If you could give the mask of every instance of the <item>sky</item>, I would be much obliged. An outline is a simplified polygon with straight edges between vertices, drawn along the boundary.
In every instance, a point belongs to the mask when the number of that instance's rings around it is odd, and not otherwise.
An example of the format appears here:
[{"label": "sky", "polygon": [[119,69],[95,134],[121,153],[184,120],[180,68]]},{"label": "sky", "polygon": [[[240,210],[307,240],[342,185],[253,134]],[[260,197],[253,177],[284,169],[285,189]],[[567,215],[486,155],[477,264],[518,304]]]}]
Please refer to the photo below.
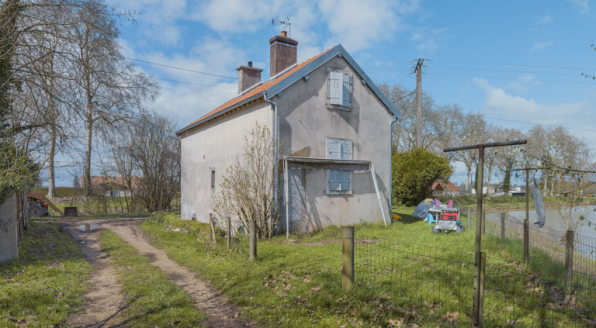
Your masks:
[{"label": "sky", "polygon": [[[289,19],[291,23],[290,37],[298,41],[298,62],[304,61],[337,44],[342,44],[375,83],[399,84],[408,89],[415,89],[414,65],[417,58],[426,58],[421,88],[433,97],[438,105],[457,103],[467,112],[482,112],[489,123],[528,131],[534,124],[511,122],[518,121],[569,127],[569,132],[596,145],[596,81],[582,77],[581,73],[596,75],[596,52],[590,44],[596,43],[596,0],[524,1],[468,1],[464,2],[409,0],[356,0],[286,1],[254,0],[250,1],[228,0],[193,1],[181,0],[107,0],[117,11],[131,13],[132,20],[120,20],[120,41],[124,57],[195,71],[179,70],[135,61],[140,68],[157,79],[161,86],[160,96],[147,106],[185,126],[236,95],[237,89],[237,67],[252,61],[255,67],[264,68],[263,77],[269,76],[269,39],[281,32],[282,26],[272,24],[272,19]],[[452,181],[463,182],[465,174],[461,166],[456,165]],[[57,185],[70,185],[71,178],[59,172]]]}]

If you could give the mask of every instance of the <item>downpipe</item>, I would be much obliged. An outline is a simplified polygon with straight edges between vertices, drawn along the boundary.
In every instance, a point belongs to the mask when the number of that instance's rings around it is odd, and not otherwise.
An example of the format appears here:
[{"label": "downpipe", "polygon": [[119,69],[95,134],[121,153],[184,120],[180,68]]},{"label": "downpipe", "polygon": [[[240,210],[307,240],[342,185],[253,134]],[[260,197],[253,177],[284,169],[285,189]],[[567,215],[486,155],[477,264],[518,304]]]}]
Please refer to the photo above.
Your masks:
[{"label": "downpipe", "polygon": [[392,155],[393,151],[392,142],[392,134],[393,124],[398,121],[398,117],[393,115],[393,119],[390,121],[389,126],[389,134],[388,138],[389,144],[389,165],[388,169],[389,175],[388,185],[389,195],[388,194],[389,202],[388,200],[389,206],[389,220],[391,224],[393,222],[392,201],[392,166]]},{"label": "downpipe", "polygon": [[[278,120],[278,107],[277,103],[267,98],[267,94],[265,91],[264,96],[264,101],[273,105],[274,109],[274,162],[274,206],[276,215],[279,211],[278,200],[278,186],[279,182],[278,161],[278,152],[279,146],[278,139],[279,141]],[[274,231],[274,235],[278,237],[278,225],[276,225]],[[273,226],[274,222],[276,218],[272,218],[271,226]]]}]

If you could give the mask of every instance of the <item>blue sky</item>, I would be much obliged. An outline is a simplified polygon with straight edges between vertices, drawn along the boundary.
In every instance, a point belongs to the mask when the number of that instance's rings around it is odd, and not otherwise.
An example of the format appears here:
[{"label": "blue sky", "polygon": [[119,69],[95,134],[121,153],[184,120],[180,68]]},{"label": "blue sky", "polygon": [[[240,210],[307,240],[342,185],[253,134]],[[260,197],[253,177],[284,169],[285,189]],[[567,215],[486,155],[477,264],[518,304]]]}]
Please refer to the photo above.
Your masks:
[{"label": "blue sky", "polygon": [[[596,82],[582,78],[581,73],[596,75],[596,52],[589,46],[596,41],[596,1],[585,0],[553,1],[398,1],[370,0],[275,1],[265,0],[244,1],[234,0],[196,1],[176,0],[130,0],[108,2],[119,10],[135,12],[135,22],[121,21],[121,42],[125,56],[163,64],[232,77],[237,77],[236,67],[252,60],[256,67],[264,68],[263,77],[268,76],[269,38],[280,33],[281,27],[271,25],[271,19],[290,17],[292,24],[291,37],[298,41],[298,60],[303,61],[336,44],[342,44],[376,83],[401,84],[407,88],[414,88],[413,61],[421,57],[431,59],[424,70],[423,89],[432,95],[438,104],[458,103],[470,112],[482,112],[488,117],[596,130]],[[176,120],[180,126],[184,126],[234,96],[237,89],[236,80],[217,77],[137,63],[143,70],[159,79],[162,89],[160,97],[148,106]],[[573,134],[595,145],[596,132],[568,130]],[[494,120],[489,123],[528,130],[533,125]],[[461,171],[458,167],[454,180],[461,181]]]}]

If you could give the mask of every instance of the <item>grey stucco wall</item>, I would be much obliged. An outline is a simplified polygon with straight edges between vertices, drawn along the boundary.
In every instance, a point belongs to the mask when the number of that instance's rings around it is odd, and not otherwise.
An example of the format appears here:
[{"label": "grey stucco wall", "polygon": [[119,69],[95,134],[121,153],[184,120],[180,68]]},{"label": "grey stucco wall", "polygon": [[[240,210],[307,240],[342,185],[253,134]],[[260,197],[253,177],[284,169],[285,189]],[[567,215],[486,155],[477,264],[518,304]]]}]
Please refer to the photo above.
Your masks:
[{"label": "grey stucco wall", "polygon": [[[308,80],[301,79],[272,100],[279,103],[280,140],[283,148],[281,159],[286,155],[326,158],[326,138],[349,139],[353,141],[353,159],[371,160],[374,165],[382,199],[383,210],[389,221],[389,199],[388,190],[390,181],[389,176],[389,127],[392,117],[388,110],[343,58],[336,57],[311,73]],[[290,184],[302,183],[303,196],[298,190],[290,188],[291,221],[290,231],[311,231],[332,225],[346,225],[364,222],[383,222],[381,210],[370,173],[353,173],[352,184],[352,195],[326,195],[326,172],[322,170],[300,172],[291,169]],[[326,103],[328,69],[339,70],[352,74],[353,80],[352,109],[348,111],[327,108]],[[282,225],[285,226],[285,212],[282,206]],[[284,184],[280,184],[281,192]]]},{"label": "grey stucco wall", "polygon": [[[255,126],[257,122],[262,126],[267,126],[273,134],[273,112],[270,105],[262,100],[258,100],[231,114],[225,115],[206,125],[196,128],[184,133],[181,140],[182,171],[181,182],[181,218],[190,219],[194,217],[201,222],[208,222],[208,215],[210,211],[211,195],[220,190],[219,186],[226,169],[238,160],[243,161],[243,147],[245,143],[245,137]],[[214,166],[215,170],[215,188],[211,188],[211,170]]]},{"label": "grey stucco wall", "polygon": [[10,194],[0,207],[0,263],[18,258],[18,235],[16,217],[16,198],[14,194]]}]

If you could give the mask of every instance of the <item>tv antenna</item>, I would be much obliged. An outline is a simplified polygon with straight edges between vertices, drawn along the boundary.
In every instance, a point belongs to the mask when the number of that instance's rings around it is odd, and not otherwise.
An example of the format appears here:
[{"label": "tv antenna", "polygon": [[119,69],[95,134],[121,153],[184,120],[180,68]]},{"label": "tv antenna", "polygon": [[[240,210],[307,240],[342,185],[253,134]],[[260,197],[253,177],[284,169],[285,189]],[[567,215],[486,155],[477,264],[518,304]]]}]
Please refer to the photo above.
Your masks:
[{"label": "tv antenna", "polygon": [[283,25],[283,27],[282,31],[287,29],[289,30],[288,33],[289,37],[291,37],[291,22],[289,17],[285,17],[287,18],[283,20],[278,20],[274,18],[272,20],[272,25]]}]

